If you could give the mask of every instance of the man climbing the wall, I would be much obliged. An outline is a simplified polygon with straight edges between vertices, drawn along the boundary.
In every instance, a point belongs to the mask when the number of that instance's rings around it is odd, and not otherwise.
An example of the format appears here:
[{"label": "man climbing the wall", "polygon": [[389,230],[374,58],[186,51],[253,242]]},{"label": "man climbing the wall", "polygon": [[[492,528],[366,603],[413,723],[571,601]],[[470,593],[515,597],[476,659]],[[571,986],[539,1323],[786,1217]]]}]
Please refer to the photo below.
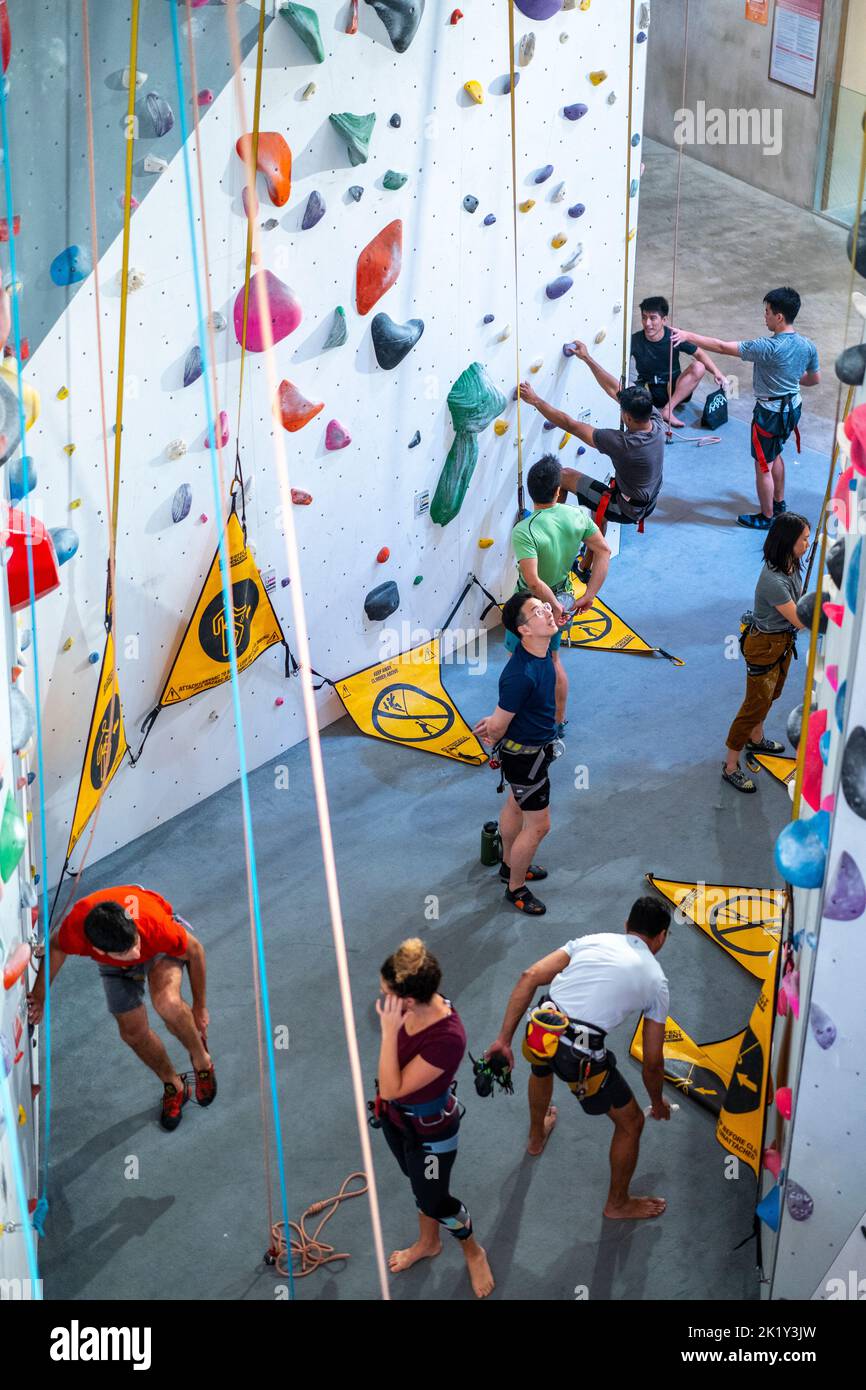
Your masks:
[{"label": "man climbing the wall", "polygon": [[[576,495],[578,502],[589,509],[603,534],[609,521],[640,526],[655,508],[662,484],[665,441],[665,425],[648,392],[643,387],[633,386],[620,389],[617,380],[591,357],[585,344],[575,340],[570,354],[588,365],[596,380],[605,392],[619,403],[623,430],[602,429],[578,421],[539,397],[528,383],[521,383],[520,399],[538,410],[548,421],[610,458],[615,476],[611,483],[603,483],[572,468],[562,468],[562,487]],[[576,574],[588,584],[591,571],[591,557],[585,555]]]},{"label": "man climbing the wall", "polygon": [[785,468],[782,451],[790,435],[794,432],[798,453],[800,448],[799,425],[802,403],[800,387],[817,386],[820,381],[819,360],[815,344],[792,327],[801,307],[800,293],[790,287],[779,287],[764,296],[764,319],[770,335],[751,340],[725,341],[676,329],[672,330],[674,346],[681,346],[686,339],[701,348],[753,362],[753,388],[755,399],[751,432],[751,453],[754,460],[759,511],[753,514],[739,514],[737,524],[750,529],[769,530],[774,518],[785,511]]},{"label": "man climbing the wall", "polygon": [[[662,296],[650,296],[640,303],[642,328],[631,336],[630,355],[635,364],[636,384],[645,387],[666,423],[675,428],[683,428],[684,423],[674,412],[677,406],[686,404],[707,370],[711,373],[719,387],[724,388],[726,384],[725,376],[704,350],[691,341],[683,340],[672,349],[670,327],[666,325],[669,309],[668,301]],[[679,359],[679,353],[686,353],[695,359],[682,371]]]},{"label": "man climbing the wall", "polygon": [[[553,455],[548,454],[532,465],[527,476],[527,489],[534,505],[533,513],[514,527],[511,539],[518,566],[517,593],[531,594],[550,606],[557,627],[550,644],[556,679],[556,737],[563,738],[565,726],[568,680],[559,652],[562,634],[574,614],[590,608],[607,575],[611,549],[585,509],[564,504],[557,501],[562,483],[562,468]],[[594,558],[591,578],[585,592],[575,605],[567,577],[583,544]],[[508,631],[505,640],[507,649],[514,653],[520,644],[519,638]]]},{"label": "man climbing the wall", "polygon": [[[200,1106],[210,1106],[217,1093],[215,1071],[207,1046],[206,968],[204,947],[163,897],[137,885],[122,885],[99,890],[80,899],[50,941],[50,977],[51,983],[69,955],[88,956],[98,963],[109,1011],[115,1016],[121,1038],[162,1081],[164,1090],[160,1120],[164,1129],[172,1131],[182,1122],[182,1108],[190,1097],[190,1081],[176,1072],[159,1037],[151,1030],[144,1001],[146,979],[154,1007],[172,1034],[187,1048],[195,1070],[195,1099]],[[41,1022],[45,1000],[44,958],[28,1001],[31,1024]],[[191,1009],[180,995],[184,965],[188,968],[193,1001]]]},{"label": "man climbing the wall", "polygon": [[[606,1034],[636,1012],[643,1011],[643,1076],[654,1120],[669,1120],[671,1108],[662,1096],[664,1031],[669,1009],[668,981],[655,958],[667,940],[671,914],[657,899],[646,896],[633,903],[623,933],[600,933],[576,938],[523,971],[509,999],[500,1033],[485,1055],[502,1054],[514,1068],[511,1043],[519,1023],[527,1017],[522,1052],[531,1065],[528,1093],[530,1124],[527,1153],[540,1156],[557,1122],[557,1109],[551,1103],[554,1075],[565,1081],[587,1115],[608,1115],[615,1126],[610,1153],[610,1186],[602,1214],[611,1219],[646,1219],[662,1215],[666,1199],[632,1195],[629,1189],[638,1158],[644,1115],[606,1042]],[[531,1009],[532,998],[539,987],[542,992],[538,1005]]]},{"label": "man climbing the wall", "polygon": [[555,735],[555,672],[549,644],[558,630],[550,605],[530,594],[517,592],[504,603],[502,616],[506,631],[516,637],[518,645],[500,675],[498,705],[492,714],[479,721],[473,732],[498,752],[503,782],[509,783],[509,794],[500,817],[502,852],[500,879],[506,884],[506,899],[526,915],[539,916],[547,912],[544,904],[534,896],[527,884],[547,877],[547,870],[533,863],[531,858],[550,829],[548,769],[557,751],[552,747]]}]

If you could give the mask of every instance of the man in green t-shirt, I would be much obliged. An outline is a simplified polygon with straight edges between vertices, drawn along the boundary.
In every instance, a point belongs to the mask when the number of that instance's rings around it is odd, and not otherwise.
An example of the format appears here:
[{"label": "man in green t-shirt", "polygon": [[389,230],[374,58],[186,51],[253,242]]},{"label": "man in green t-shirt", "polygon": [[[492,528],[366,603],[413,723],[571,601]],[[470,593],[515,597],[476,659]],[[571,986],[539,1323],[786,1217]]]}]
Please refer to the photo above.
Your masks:
[{"label": "man in green t-shirt", "polygon": [[[550,605],[558,630],[551,640],[550,649],[555,668],[557,737],[561,737],[564,729],[568,682],[559,652],[562,632],[574,615],[590,608],[607,575],[611,550],[586,508],[559,503],[557,499],[562,485],[562,468],[553,455],[546,455],[530,468],[527,477],[527,489],[534,505],[532,514],[513,528],[511,539],[519,571],[516,592],[528,592]],[[586,591],[574,607],[564,608],[562,600],[568,588],[568,575],[583,544],[595,559]],[[506,648],[513,652],[520,641],[507,633]]]}]

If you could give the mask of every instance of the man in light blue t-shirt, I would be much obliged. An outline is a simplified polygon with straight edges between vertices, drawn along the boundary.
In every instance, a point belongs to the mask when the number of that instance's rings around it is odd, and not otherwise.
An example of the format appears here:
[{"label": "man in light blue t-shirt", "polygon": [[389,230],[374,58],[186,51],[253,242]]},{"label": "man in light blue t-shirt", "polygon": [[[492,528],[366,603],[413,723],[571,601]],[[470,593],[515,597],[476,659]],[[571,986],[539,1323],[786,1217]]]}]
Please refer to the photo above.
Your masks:
[{"label": "man in light blue t-shirt", "polygon": [[757,513],[738,515],[737,523],[750,529],[769,530],[774,517],[785,511],[785,475],[782,451],[791,433],[795,434],[798,453],[800,446],[798,426],[801,412],[800,386],[815,386],[821,381],[816,345],[792,327],[801,306],[800,294],[788,286],[769,291],[764,298],[765,322],[771,336],[748,340],[728,342],[682,330],[673,330],[673,344],[687,340],[707,350],[737,357],[753,364],[753,390],[756,398],[751,429],[751,451],[755,464],[757,493],[760,509]]}]

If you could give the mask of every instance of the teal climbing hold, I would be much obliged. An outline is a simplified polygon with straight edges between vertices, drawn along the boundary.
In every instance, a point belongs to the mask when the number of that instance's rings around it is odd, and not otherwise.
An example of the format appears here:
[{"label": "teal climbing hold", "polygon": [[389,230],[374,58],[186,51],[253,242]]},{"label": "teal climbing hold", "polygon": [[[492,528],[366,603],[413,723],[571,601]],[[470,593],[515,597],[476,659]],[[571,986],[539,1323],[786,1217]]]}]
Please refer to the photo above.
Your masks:
[{"label": "teal climbing hold", "polygon": [[412,582],[415,587],[423,582],[423,575],[417,575]]},{"label": "teal climbing hold", "polygon": [[8,464],[7,472],[9,480],[10,500],[14,502],[20,501],[33,490],[37,483],[37,471],[33,457],[14,457]]},{"label": "teal climbing hold", "polygon": [[629,195],[631,199],[636,196],[638,189],[639,183],[637,178],[633,178],[630,184]]},{"label": "teal climbing hold", "polygon": [[80,246],[74,244],[61,251],[50,264],[50,278],[56,286],[66,286],[83,281],[91,271],[92,267],[89,253]]},{"label": "teal climbing hold", "polygon": [[287,1],[280,6],[280,13],[308,49],[316,62],[321,63],[326,58],[316,11],[308,7]]},{"label": "teal climbing hold", "polygon": [[350,162],[354,166],[367,162],[370,142],[376,119],[375,112],[361,116],[346,112],[330,114],[329,119],[336,130],[345,138]]},{"label": "teal climbing hold", "polygon": [[447,403],[456,435],[442,470],[430,508],[430,518],[437,524],[446,526],[459,512],[476,465],[478,456],[478,434],[490,425],[506,409],[506,398],[493,383],[482,364],[474,362],[460,375],[448,395]]},{"label": "teal climbing hold", "polygon": [[398,190],[404,186],[408,180],[408,174],[407,174],[388,169],[383,177],[383,187],[388,190],[393,191]]},{"label": "teal climbing hold", "polygon": [[344,344],[347,340],[348,335],[345,309],[341,306],[337,306],[335,310],[332,324],[323,346],[324,351]]}]

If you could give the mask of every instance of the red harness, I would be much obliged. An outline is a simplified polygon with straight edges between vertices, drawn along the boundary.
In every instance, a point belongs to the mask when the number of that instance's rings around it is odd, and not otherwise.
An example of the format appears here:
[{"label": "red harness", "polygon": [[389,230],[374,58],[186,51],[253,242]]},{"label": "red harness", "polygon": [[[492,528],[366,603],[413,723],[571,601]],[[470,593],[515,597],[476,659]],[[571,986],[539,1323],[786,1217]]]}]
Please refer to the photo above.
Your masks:
[{"label": "red harness", "polygon": [[[766,474],[770,471],[770,465],[766,459],[760,440],[764,438],[772,439],[778,437],[771,432],[762,428],[753,419],[752,424],[752,439],[757,461],[762,472]],[[798,425],[795,424],[793,432],[795,436],[797,453],[801,453],[800,435]]]},{"label": "red harness", "polygon": [[[594,520],[596,524],[600,528],[609,507],[611,501],[617,490],[616,480],[614,478],[606,487],[597,506],[594,516]],[[644,524],[645,518],[642,517],[637,523],[637,530],[639,534],[644,534]]]}]

